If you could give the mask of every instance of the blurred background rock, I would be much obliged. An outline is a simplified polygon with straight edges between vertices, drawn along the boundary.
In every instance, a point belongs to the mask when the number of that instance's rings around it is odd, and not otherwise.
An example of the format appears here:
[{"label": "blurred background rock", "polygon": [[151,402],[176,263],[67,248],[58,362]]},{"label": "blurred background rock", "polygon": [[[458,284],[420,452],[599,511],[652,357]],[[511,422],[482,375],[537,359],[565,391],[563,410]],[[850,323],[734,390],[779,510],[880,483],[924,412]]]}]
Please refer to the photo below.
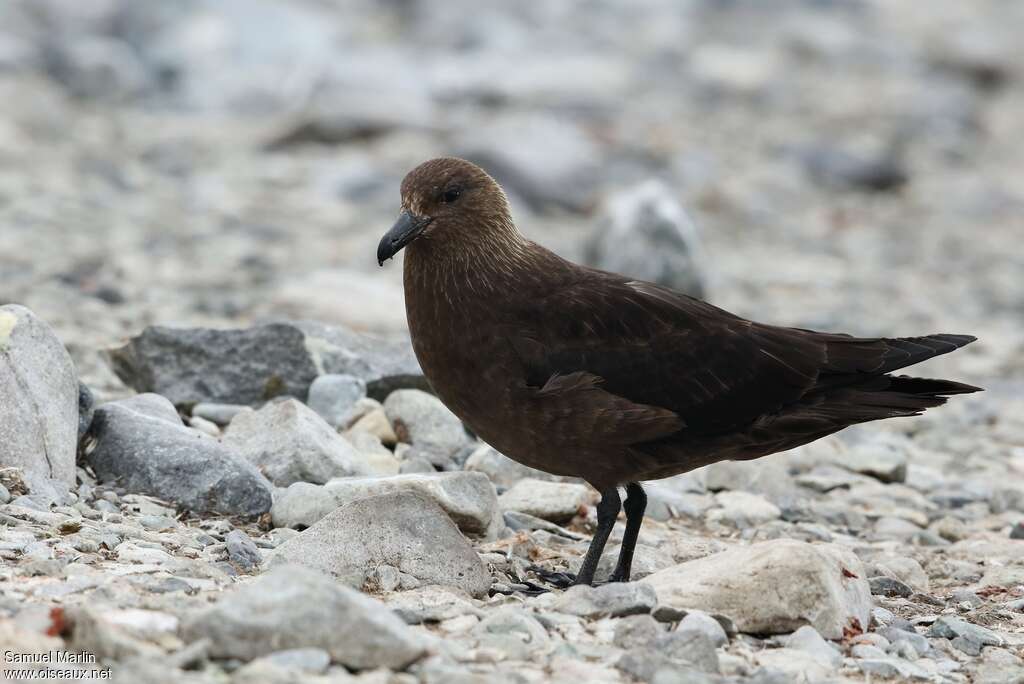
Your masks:
[{"label": "blurred background rock", "polygon": [[[481,163],[505,185],[522,231],[568,257],[637,270],[651,254],[648,278],[662,277],[739,314],[773,322],[867,334],[974,333],[982,342],[933,362],[934,370],[968,381],[1024,379],[1024,51],[1019,48],[1024,6],[1011,0],[915,2],[911,0],[666,0],[527,3],[403,0],[160,0],[13,0],[0,6],[0,302],[24,303],[58,330],[88,383],[106,397],[124,391],[96,352],[149,324],[243,325],[269,318],[312,318],[385,334],[402,334],[405,325],[398,264],[376,268],[375,244],[398,210],[398,183],[408,169],[429,157],[456,154]],[[613,249],[617,240],[630,243],[627,256]]]}]

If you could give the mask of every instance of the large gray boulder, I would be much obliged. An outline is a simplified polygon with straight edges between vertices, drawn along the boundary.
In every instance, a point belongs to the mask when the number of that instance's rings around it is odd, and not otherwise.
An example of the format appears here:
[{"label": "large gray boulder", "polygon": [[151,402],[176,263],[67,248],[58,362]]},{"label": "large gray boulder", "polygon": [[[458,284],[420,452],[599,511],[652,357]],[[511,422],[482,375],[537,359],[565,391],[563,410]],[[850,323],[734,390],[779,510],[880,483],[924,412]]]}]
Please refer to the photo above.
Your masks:
[{"label": "large gray boulder", "polygon": [[153,394],[144,394],[102,405],[96,411],[90,431],[96,440],[96,446],[86,457],[101,483],[115,483],[131,492],[155,496],[192,511],[244,515],[257,515],[269,511],[272,501],[272,486],[261,473],[240,454],[207,435],[184,426],[172,404],[166,398]]},{"label": "large gray boulder", "polygon": [[432,500],[416,492],[403,491],[360,499],[338,508],[298,536],[283,543],[270,554],[268,564],[294,563],[329,572],[346,585],[360,589],[366,586],[385,590],[418,588],[429,584],[456,587],[476,597],[485,596],[491,584],[491,578],[476,552],[444,511]]},{"label": "large gray boulder", "polygon": [[266,324],[246,329],[226,329],[149,327],[122,347],[107,351],[107,358],[118,377],[139,392],[155,392],[169,398],[176,406],[205,402],[255,405],[277,396],[288,395],[304,399],[314,378],[324,374],[348,374],[364,380],[370,397],[382,398],[396,388],[405,387],[425,388],[426,384],[408,340],[377,340],[340,327],[311,322]]},{"label": "large gray boulder", "polygon": [[182,624],[182,636],[190,642],[208,638],[210,656],[220,658],[235,658],[248,661],[274,651],[301,648],[318,648],[328,652],[334,662],[356,670],[381,667],[400,670],[424,656],[426,641],[383,604],[306,567],[285,565],[274,569],[250,583],[225,594],[215,605],[184,617]]},{"label": "large gray boulder", "polygon": [[270,403],[257,411],[246,409],[233,418],[223,438],[223,443],[237,451],[258,468],[277,486],[284,487],[296,482],[324,483],[332,478],[366,474],[370,472],[361,462],[360,454],[345,438],[341,436],[314,411],[294,398]]},{"label": "large gray boulder", "polygon": [[806,624],[813,626],[826,639],[841,639],[846,629],[867,629],[872,606],[870,590],[863,565],[849,549],[830,544],[814,544],[788,539],[778,539],[739,547],[661,570],[640,581],[655,588],[660,604],[684,610],[697,609],[728,616],[740,631],[757,634],[789,633]]},{"label": "large gray boulder", "polygon": [[22,470],[30,490],[40,487],[50,479],[70,487],[74,485],[79,418],[79,384],[73,363],[68,353],[49,326],[26,308],[16,305],[0,306],[0,467],[16,467]]}]

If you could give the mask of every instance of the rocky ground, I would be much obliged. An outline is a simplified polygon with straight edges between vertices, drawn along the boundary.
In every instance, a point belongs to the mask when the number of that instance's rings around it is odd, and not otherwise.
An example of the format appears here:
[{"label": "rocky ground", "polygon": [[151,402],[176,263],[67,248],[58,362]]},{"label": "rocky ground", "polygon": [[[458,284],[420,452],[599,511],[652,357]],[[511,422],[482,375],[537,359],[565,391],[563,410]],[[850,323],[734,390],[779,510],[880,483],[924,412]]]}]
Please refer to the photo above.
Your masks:
[{"label": "rocky ground", "polygon": [[[25,0],[0,5],[0,466],[0,646],[6,669],[77,669],[83,680],[105,670],[121,682],[555,682],[1024,681],[1024,218],[1024,54],[1018,49],[1023,7],[1011,2],[721,1],[611,3],[341,2],[165,2]],[[517,465],[474,439],[426,389],[405,338],[399,263],[376,269],[375,244],[394,219],[399,179],[416,162],[453,153],[482,162],[506,186],[522,231],[568,256],[686,289],[740,314],[772,322],[866,334],[974,333],[980,341],[919,370],[987,388],[918,418],[870,425],[752,463],[725,463],[651,485],[633,583],[548,592],[537,570],[575,570],[595,525],[594,491]],[[621,522],[600,571],[610,571]]]}]

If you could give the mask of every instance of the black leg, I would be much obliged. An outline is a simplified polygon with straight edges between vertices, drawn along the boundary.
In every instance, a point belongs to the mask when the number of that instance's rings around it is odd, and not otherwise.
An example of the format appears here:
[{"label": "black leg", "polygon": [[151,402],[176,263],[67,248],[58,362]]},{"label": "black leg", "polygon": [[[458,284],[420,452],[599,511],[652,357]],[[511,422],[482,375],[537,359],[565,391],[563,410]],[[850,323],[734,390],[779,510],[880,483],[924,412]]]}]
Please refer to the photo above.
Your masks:
[{"label": "black leg", "polygon": [[626,516],[626,524],[616,568],[608,580],[612,582],[628,582],[630,578],[631,568],[634,552],[647,502],[646,495],[639,483],[629,483],[626,488],[627,496],[623,506]]},{"label": "black leg", "polygon": [[602,498],[597,507],[597,514],[598,526],[575,580],[574,584],[582,584],[589,585],[593,584],[594,575],[605,546],[622,506],[620,498],[616,487],[611,487],[601,493]]}]

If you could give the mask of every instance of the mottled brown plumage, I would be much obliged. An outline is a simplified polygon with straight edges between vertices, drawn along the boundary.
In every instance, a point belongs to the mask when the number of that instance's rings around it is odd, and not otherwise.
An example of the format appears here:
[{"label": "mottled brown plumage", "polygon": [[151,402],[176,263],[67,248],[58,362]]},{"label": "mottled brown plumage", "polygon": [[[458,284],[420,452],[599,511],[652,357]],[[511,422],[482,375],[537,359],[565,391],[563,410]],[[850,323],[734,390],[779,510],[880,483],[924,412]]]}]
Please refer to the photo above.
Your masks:
[{"label": "mottled brown plumage", "polygon": [[627,486],[627,534],[614,579],[626,579],[645,501],[638,481],[667,477],[721,460],[754,458],[796,447],[856,423],[916,414],[945,402],[946,396],[979,390],[957,382],[893,376],[889,373],[974,341],[968,335],[934,335],[910,338],[862,338],[768,325],[745,320],[704,302],[656,285],[571,263],[523,237],[513,225],[504,192],[484,171],[464,160],[445,158],[426,162],[408,174],[401,186],[402,210],[398,224],[382,239],[377,255],[381,263],[405,246],[404,283],[408,321],[417,358],[438,397],[481,438],[516,461],[551,473],[581,477],[602,493],[598,532],[577,579],[588,583],[620,506],[617,487]]}]

